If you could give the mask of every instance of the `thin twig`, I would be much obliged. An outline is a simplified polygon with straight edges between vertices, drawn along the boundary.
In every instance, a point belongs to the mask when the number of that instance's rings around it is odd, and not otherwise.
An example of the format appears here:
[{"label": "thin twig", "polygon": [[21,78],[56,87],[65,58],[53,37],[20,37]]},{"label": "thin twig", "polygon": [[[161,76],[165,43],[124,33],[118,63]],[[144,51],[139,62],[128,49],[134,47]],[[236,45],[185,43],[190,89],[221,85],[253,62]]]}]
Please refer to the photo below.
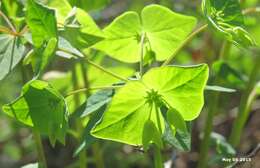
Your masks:
[{"label": "thin twig", "polygon": [[12,24],[11,22],[5,14],[0,10],[0,17],[1,15],[6,22],[10,28],[14,33],[16,33],[16,29],[15,28]]},{"label": "thin twig", "polygon": [[87,57],[84,53],[80,53],[85,57],[83,58],[82,57],[82,56],[76,54],[64,49],[59,48],[59,50],[71,55],[77,57],[75,58],[83,59],[87,62],[88,63],[94,67],[116,78],[126,82],[129,80],[127,79],[125,79],[125,78],[118,75],[107,69],[106,69],[103,67],[99,65],[94,62],[93,62],[87,58]]},{"label": "thin twig", "polygon": [[64,96],[66,98],[75,94],[77,94],[83,92],[89,91],[92,90],[107,89],[113,89],[120,88],[123,86],[118,86],[120,85],[116,86],[100,86],[98,87],[84,88],[76,90],[70,92]]},{"label": "thin twig", "polygon": [[208,24],[206,24],[202,26],[197,29],[188,36],[183,42],[175,51],[172,56],[167,59],[162,65],[163,66],[164,66],[168,65],[179,52],[193,39],[196,35],[205,30],[208,26]]}]

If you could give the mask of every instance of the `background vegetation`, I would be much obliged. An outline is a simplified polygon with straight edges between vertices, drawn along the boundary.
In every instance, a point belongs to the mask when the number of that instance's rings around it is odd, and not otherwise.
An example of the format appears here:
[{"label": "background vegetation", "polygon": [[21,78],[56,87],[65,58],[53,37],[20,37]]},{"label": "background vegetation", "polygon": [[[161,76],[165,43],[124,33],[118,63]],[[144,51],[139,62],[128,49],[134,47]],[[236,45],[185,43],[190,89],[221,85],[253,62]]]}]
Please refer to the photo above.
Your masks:
[{"label": "background vegetation", "polygon": [[[14,168],[43,160],[38,159],[40,146],[35,143],[35,139],[41,141],[48,167],[58,168],[87,167],[108,168],[118,167],[122,168],[135,167],[153,167],[155,158],[152,151],[144,152],[142,148],[95,138],[89,134],[90,130],[100,117],[98,111],[104,111],[107,103],[111,101],[112,90],[121,85],[124,78],[135,77],[140,68],[138,63],[126,63],[108,56],[105,52],[95,49],[88,48],[98,37],[84,36],[84,30],[79,31],[72,28],[62,31],[66,24],[72,23],[75,18],[72,11],[71,17],[67,17],[73,5],[90,14],[99,27],[103,28],[110,24],[116,17],[127,11],[135,11],[140,13],[144,7],[150,4],[159,4],[168,8],[175,12],[196,17],[198,22],[193,31],[198,33],[190,38],[181,49],[169,63],[176,65],[191,65],[204,63],[208,64],[210,70],[208,84],[205,90],[205,103],[199,117],[192,122],[191,132],[187,139],[191,138],[191,144],[190,149],[184,149],[182,145],[166,145],[162,150],[162,156],[166,166],[179,168],[240,166],[245,167],[260,167],[260,157],[257,153],[260,147],[260,102],[259,98],[260,92],[260,54],[259,50],[260,38],[260,2],[256,0],[243,0],[239,1],[242,12],[244,19],[244,24],[222,20],[225,23],[241,27],[248,32],[238,32],[239,35],[221,34],[210,23],[201,8],[201,1],[193,0],[99,0],[92,1],[70,0],[42,0],[38,2],[58,11],[56,15],[59,38],[59,49],[55,50],[55,57],[51,60],[42,60],[38,61],[35,55],[44,54],[48,55],[47,51],[51,51],[51,47],[44,51],[41,47],[41,40],[36,41],[31,39],[31,34],[36,34],[42,31],[37,25],[30,25],[28,19],[34,20],[35,15],[26,16],[26,0],[0,0],[0,106],[10,103],[20,95],[24,84],[37,75],[41,76],[41,79],[48,82],[63,95],[65,95],[69,114],[69,128],[66,132],[65,146],[62,142],[62,132],[56,132],[56,135],[44,134],[40,137],[38,132],[10,117],[0,110],[0,168]],[[157,66],[163,63],[149,57],[143,71],[147,71],[149,67]],[[15,65],[8,65],[3,61],[5,56],[14,55],[18,59]],[[223,158],[250,158],[253,160],[246,162],[223,162]],[[12,53],[13,49],[5,46],[13,41],[13,47],[17,47],[16,53]],[[105,89],[105,93],[98,94],[104,86],[111,90]],[[85,110],[90,103],[98,105]],[[228,0],[232,4],[236,4],[237,0]],[[77,91],[72,92],[82,88],[90,88]],[[104,73],[103,67],[109,72]],[[5,38],[6,33],[11,38]],[[42,126],[47,121],[42,121]],[[54,40],[48,37],[48,41]],[[234,15],[237,11],[232,10]],[[50,22],[46,18],[46,23]]]}]

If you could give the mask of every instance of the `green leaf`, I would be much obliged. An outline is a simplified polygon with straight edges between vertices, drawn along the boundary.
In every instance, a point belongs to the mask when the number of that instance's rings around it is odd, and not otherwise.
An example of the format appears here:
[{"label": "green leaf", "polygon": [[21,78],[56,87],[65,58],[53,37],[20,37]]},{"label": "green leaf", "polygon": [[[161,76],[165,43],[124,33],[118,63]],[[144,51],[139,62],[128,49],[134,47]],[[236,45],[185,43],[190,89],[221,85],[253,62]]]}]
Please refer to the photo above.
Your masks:
[{"label": "green leaf", "polygon": [[173,66],[169,66],[157,68],[154,68],[147,72],[140,81],[130,81],[123,87],[117,91],[102,118],[101,122],[94,127],[91,134],[97,138],[108,139],[134,145],[142,145],[142,138],[144,125],[147,120],[152,120],[159,131],[161,129],[164,133],[165,122],[161,113],[160,112],[157,119],[156,110],[160,108],[162,102],[175,109],[178,111],[185,121],[189,121],[195,119],[199,114],[202,108],[204,102],[203,97],[203,92],[208,76],[208,69],[207,65],[203,64],[202,65],[187,67]]},{"label": "green leaf", "polygon": [[39,168],[39,164],[37,163],[31,163],[26,165],[25,165],[20,168]]},{"label": "green leaf", "polygon": [[146,152],[149,148],[150,144],[154,144],[158,146],[157,147],[161,149],[163,146],[162,139],[161,141],[161,136],[159,131],[152,121],[151,120],[147,120],[144,125],[142,141],[143,147]]},{"label": "green leaf", "polygon": [[57,48],[57,45],[58,43],[56,38],[52,38],[48,41],[47,45],[42,47],[38,49],[35,49],[35,51],[32,57],[32,64],[34,71],[36,75],[40,75],[45,69],[51,61],[52,60],[54,55]]},{"label": "green leaf", "polygon": [[213,73],[215,78],[218,78],[219,82],[220,83],[224,84],[224,86],[228,87],[232,87],[240,89],[244,89],[246,84],[247,79],[245,77],[243,74],[232,67],[227,63],[224,61],[217,61],[213,63],[212,68]]},{"label": "green leaf", "polygon": [[170,145],[181,151],[190,151],[191,149],[191,125],[190,123],[186,123],[186,125],[187,131],[185,132],[173,130],[173,129],[170,125],[170,124],[166,122],[166,126],[165,131],[163,135],[163,140]]},{"label": "green leaf", "polygon": [[89,115],[97,110],[109,102],[110,102],[113,92],[112,90],[102,90],[90,96],[87,101],[85,110],[84,111],[81,116],[81,117],[85,117],[85,116]]},{"label": "green leaf", "polygon": [[242,13],[240,8],[240,4],[239,0],[203,0],[202,3],[202,10],[210,25],[215,28],[217,32],[225,36],[227,40],[228,40],[234,43],[235,45],[247,47],[255,44],[254,40],[250,37],[249,33],[243,28],[244,26],[244,17]]},{"label": "green leaf", "polygon": [[61,32],[63,37],[71,43],[71,45],[78,49],[82,50],[87,48],[93,45],[103,39],[104,37],[103,33],[96,24],[89,14],[85,12],[81,9],[77,8],[76,13],[76,18],[80,25],[67,25],[65,26],[65,30]]},{"label": "green leaf", "polygon": [[27,2],[26,21],[29,27],[32,34],[33,43],[36,48],[40,48],[52,38],[57,38],[57,25],[55,17],[55,11],[44,6],[38,3],[33,0],[27,0]]},{"label": "green leaf", "polygon": [[65,142],[65,137],[66,131],[68,127],[67,118],[67,107],[64,98],[51,86],[46,82],[37,80],[33,80],[24,85],[22,91],[21,96],[11,103],[3,106],[3,111],[8,115],[16,119],[26,125],[33,127],[38,131],[43,134],[47,134],[53,146],[57,140],[64,144]]},{"label": "green leaf", "polygon": [[183,132],[187,132],[186,124],[183,118],[179,112],[177,110],[173,109],[169,109],[167,113],[167,119],[168,123],[172,125],[172,127],[173,125],[175,129]]},{"label": "green leaf", "polygon": [[90,134],[91,129],[95,126],[96,123],[100,120],[102,116],[105,111],[106,107],[106,104],[105,104],[97,110],[95,112],[91,113],[89,123],[88,121],[87,125],[84,130],[83,137],[83,141],[80,145],[76,150],[73,155],[74,157],[78,155],[84,148],[87,148],[94,142],[98,140]]},{"label": "green leaf", "polygon": [[118,17],[109,25],[103,30],[106,36],[106,39],[96,44],[94,47],[105,52],[112,57],[118,60],[125,62],[129,62],[131,63],[140,61],[141,36],[145,35],[144,46],[145,50],[143,55],[146,55],[147,49],[154,52],[157,60],[162,61],[166,59],[173,54],[176,50],[181,44],[186,37],[192,30],[196,23],[196,19],[193,17],[183,15],[176,13],[165,7],[157,5],[150,5],[143,9],[140,16],[135,12],[126,12]]},{"label": "green leaf", "polygon": [[16,66],[21,60],[23,57],[23,53],[24,55],[25,48],[22,43],[21,44],[20,38],[9,35],[1,34],[0,37],[0,76],[0,80],[4,79]]},{"label": "green leaf", "polygon": [[56,55],[59,56],[70,59],[71,58],[76,58],[70,54],[67,53],[67,51],[76,55],[81,56],[79,57],[84,57],[84,55],[70,44],[67,40],[62,37],[59,37],[58,47],[59,49],[60,50],[56,51]]},{"label": "green leaf", "polygon": [[72,0],[68,0],[71,2],[72,6],[76,6],[81,8],[87,11],[97,10],[102,8],[107,5],[112,1],[110,0],[94,0],[96,1],[90,0],[76,0],[78,1]]},{"label": "green leaf", "polygon": [[217,133],[213,132],[212,132],[210,136],[211,144],[213,146],[214,146],[218,154],[220,154],[228,156],[234,156],[236,153],[235,149],[233,148],[231,144],[229,144],[223,136]]},{"label": "green leaf", "polygon": [[65,20],[67,16],[71,10],[72,8],[68,1],[66,0],[49,0],[47,4],[48,6],[56,9],[57,21],[58,19],[59,23],[64,23]]},{"label": "green leaf", "polygon": [[234,89],[227,88],[220,86],[210,86],[208,84],[205,88],[205,90],[214,91],[221,92],[225,92],[229,93],[236,92],[236,90]]},{"label": "green leaf", "polygon": [[34,69],[34,71],[37,77],[39,77],[44,70],[52,59],[55,52],[57,48],[58,43],[57,26],[55,15],[55,11],[34,1],[35,0],[28,0],[27,2],[26,21],[31,31],[33,44],[35,48],[35,53],[34,51],[32,65]]}]

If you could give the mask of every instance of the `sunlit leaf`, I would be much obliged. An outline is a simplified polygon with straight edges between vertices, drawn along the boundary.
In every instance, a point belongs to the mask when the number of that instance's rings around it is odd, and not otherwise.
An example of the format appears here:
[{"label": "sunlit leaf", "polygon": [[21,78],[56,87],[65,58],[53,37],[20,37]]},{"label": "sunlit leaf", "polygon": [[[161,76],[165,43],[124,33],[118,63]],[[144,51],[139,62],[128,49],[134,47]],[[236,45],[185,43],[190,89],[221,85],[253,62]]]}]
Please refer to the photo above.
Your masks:
[{"label": "sunlit leaf", "polygon": [[38,3],[33,0],[27,0],[27,2],[26,21],[29,27],[32,34],[32,38],[34,46],[37,48],[39,48],[46,43],[52,38],[57,38],[57,25],[55,17],[55,11],[44,6]]},{"label": "sunlit leaf", "polygon": [[[144,45],[145,50],[144,56],[149,51],[153,51],[157,60],[161,61],[166,59],[173,54],[181,43],[192,30],[196,23],[196,19],[193,17],[183,15],[176,13],[165,7],[157,5],[150,5],[143,9],[140,16],[135,12],[126,12],[118,17],[109,25],[103,30],[106,36],[106,39],[98,43],[94,47],[105,52],[112,57],[118,60],[125,62],[137,62],[140,60],[141,40],[142,36],[145,36]],[[149,49],[147,52],[146,48]]]},{"label": "sunlit leaf", "polygon": [[103,33],[96,24],[89,14],[84,11],[81,9],[77,8],[76,11],[76,18],[79,23],[79,25],[74,25],[76,24],[71,25],[71,24],[65,26],[65,30],[63,31],[62,32],[63,37],[71,43],[71,45],[78,49],[82,50],[87,48],[93,45],[103,39]]},{"label": "sunlit leaf", "polygon": [[59,21],[59,23],[64,23],[65,20],[68,14],[71,10],[72,8],[71,6],[67,0],[49,0],[47,4],[48,6],[56,9],[57,21]]},{"label": "sunlit leaf", "polygon": [[165,126],[164,119],[160,111],[160,105],[165,103],[172,108],[176,109],[186,122],[195,119],[199,114],[204,103],[203,96],[203,92],[208,76],[208,69],[206,65],[199,65],[197,66],[186,67],[170,66],[158,68],[154,68],[147,72],[140,81],[130,81],[122,88],[117,91],[102,118],[101,122],[94,127],[92,131],[92,135],[99,138],[112,140],[134,145],[142,145],[142,138],[144,125],[147,120],[151,120],[158,129],[164,132]]}]

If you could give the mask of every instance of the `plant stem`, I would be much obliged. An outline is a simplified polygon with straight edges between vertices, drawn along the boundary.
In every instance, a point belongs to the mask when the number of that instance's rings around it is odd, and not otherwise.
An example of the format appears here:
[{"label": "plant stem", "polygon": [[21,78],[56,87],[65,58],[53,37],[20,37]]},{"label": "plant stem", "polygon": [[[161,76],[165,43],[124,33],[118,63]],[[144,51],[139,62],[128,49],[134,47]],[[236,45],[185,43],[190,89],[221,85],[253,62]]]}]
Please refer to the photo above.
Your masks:
[{"label": "plant stem", "polygon": [[80,63],[82,75],[84,84],[85,89],[86,88],[85,92],[86,98],[88,98],[90,94],[89,92],[89,88],[90,86],[89,85],[88,76],[85,64],[82,62]]},{"label": "plant stem", "polygon": [[231,46],[231,42],[227,41],[225,41],[224,40],[223,45],[220,52],[219,57],[220,60],[226,60],[227,55],[228,56],[230,49],[232,45]]},{"label": "plant stem", "polygon": [[33,134],[35,141],[37,149],[38,157],[39,164],[39,168],[47,168],[47,164],[43,148],[42,141],[41,142],[41,137],[38,131],[34,130],[33,129]]},{"label": "plant stem", "polygon": [[163,66],[164,66],[168,65],[179,52],[193,39],[196,35],[205,30],[208,26],[208,24],[206,24],[202,26],[197,29],[188,36],[183,42],[175,51],[172,56],[167,59],[162,65]]},{"label": "plant stem", "polygon": [[[213,127],[213,120],[216,113],[218,109],[219,99],[220,93],[218,92],[213,92],[209,94],[210,99],[209,103],[207,116],[205,121],[206,121],[204,130],[203,134],[203,138],[200,144],[200,149],[199,162],[197,167],[200,168],[205,168],[207,167],[208,159],[208,152],[210,145],[210,135],[212,131]],[[225,41],[222,46],[218,59],[220,60],[225,58],[228,56],[230,49],[230,42]],[[219,80],[217,76],[215,80],[216,85],[217,84],[219,83]]]},{"label": "plant stem", "polygon": [[143,74],[143,58],[144,60],[143,56],[144,46],[145,33],[142,33],[141,37],[140,46],[140,75],[142,78]]},{"label": "plant stem", "polygon": [[157,168],[163,168],[163,164],[161,152],[159,148],[159,146],[158,148],[155,144],[154,146],[153,153],[154,159],[153,157],[154,161],[154,167]]},{"label": "plant stem", "polygon": [[89,91],[92,90],[107,89],[114,89],[123,87],[121,86],[100,86],[98,87],[84,88],[75,90],[70,92],[64,96],[66,98],[75,94],[77,94],[83,92]]},{"label": "plant stem", "polygon": [[111,76],[112,76],[120,80],[127,82],[128,80],[110,71],[95,63],[86,58],[85,57],[86,62],[98,69],[110,75]]},{"label": "plant stem", "polygon": [[[32,127],[32,132],[34,140],[36,145],[37,153],[38,158],[39,168],[47,168],[47,164],[46,159],[44,152],[44,149],[42,143],[41,137],[39,132],[33,128]],[[20,63],[21,69],[22,83],[24,84],[28,81],[29,77],[27,76],[27,72],[25,68],[26,67],[23,67],[22,63]]]},{"label": "plant stem", "polygon": [[163,133],[161,125],[160,116],[160,112],[158,106],[157,108],[155,104],[156,113],[156,117],[159,130],[161,134]]},{"label": "plant stem", "polygon": [[103,157],[102,158],[103,154],[102,149],[101,150],[100,145],[98,141],[96,141],[93,145],[94,159],[95,159],[96,167],[99,168],[105,168],[104,164]]},{"label": "plant stem", "polygon": [[219,98],[219,92],[213,92],[208,96],[211,97],[209,104],[208,114],[207,114],[205,126],[203,134],[203,138],[200,144],[200,151],[199,162],[197,167],[200,168],[205,168],[207,167],[208,159],[208,152],[210,144],[210,135],[212,131],[213,126],[213,122],[214,116],[218,108]]},{"label": "plant stem", "polygon": [[237,116],[234,122],[230,137],[229,138],[229,142],[233,145],[231,146],[236,147],[239,145],[240,141],[241,134],[249,115],[252,102],[252,94],[254,90],[255,85],[257,81],[257,78],[259,74],[260,70],[260,55],[256,55],[256,60],[253,62],[255,63],[250,75],[248,83],[246,89],[243,94],[241,98],[239,109]]},{"label": "plant stem", "polygon": [[0,10],[0,16],[2,16],[4,20],[5,20],[7,24],[14,33],[16,33],[16,29],[14,27],[11,22],[5,14]]},{"label": "plant stem", "polygon": [[[79,154],[79,168],[87,168],[87,156],[85,148],[84,150],[82,150]],[[78,81],[77,75],[76,72],[76,66],[75,64],[72,71],[72,75],[73,89],[76,90],[77,90],[79,86]],[[83,127],[81,121],[81,119],[79,118],[77,119],[76,120],[76,129],[80,136],[82,133],[82,131]],[[74,98],[75,105],[77,108],[80,104],[80,97],[77,95],[75,95]],[[78,140],[79,146],[81,142],[81,141],[79,138]]]},{"label": "plant stem", "polygon": [[64,49],[59,48],[60,51],[66,52],[66,53],[76,57],[80,59],[82,59],[84,60],[91,65],[96,68],[104,72],[105,73],[109,74],[109,75],[114,77],[120,80],[127,82],[129,80],[124,78],[112,72],[97,64],[88,59],[86,55],[83,53],[80,54],[84,55],[84,58],[82,58],[82,56],[76,54]]},{"label": "plant stem", "polygon": [[253,7],[245,9],[241,12],[244,14],[244,15],[256,13],[259,13],[260,11],[260,7]]}]

